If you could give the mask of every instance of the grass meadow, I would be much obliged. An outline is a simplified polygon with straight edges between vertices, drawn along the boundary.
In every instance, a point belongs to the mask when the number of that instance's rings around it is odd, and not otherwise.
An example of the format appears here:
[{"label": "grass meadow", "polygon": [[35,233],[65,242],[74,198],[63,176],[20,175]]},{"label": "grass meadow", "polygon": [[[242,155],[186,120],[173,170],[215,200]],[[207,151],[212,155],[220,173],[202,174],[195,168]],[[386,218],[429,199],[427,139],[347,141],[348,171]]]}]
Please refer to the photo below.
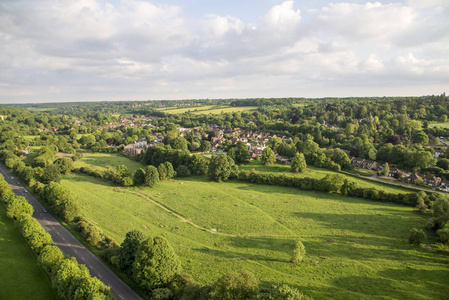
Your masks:
[{"label": "grass meadow", "polygon": [[449,122],[445,122],[447,123],[437,123],[429,124],[429,127],[436,127],[445,128],[449,128]]},{"label": "grass meadow", "polygon": [[[78,200],[84,215],[95,221],[106,234],[121,244],[127,231],[135,229],[141,230],[148,236],[165,235],[182,261],[183,269],[202,284],[211,284],[225,272],[246,269],[255,273],[262,284],[272,282],[289,284],[318,299],[445,299],[449,293],[448,257],[442,254],[411,246],[406,242],[410,228],[425,226],[426,219],[414,213],[413,208],[309,191],[302,191],[291,188],[249,184],[238,182],[217,183],[198,177],[162,182],[154,188],[137,187],[127,188],[116,187],[107,182],[81,174],[74,174],[63,178],[62,184],[70,189]],[[305,260],[297,265],[289,263],[289,247],[295,240],[301,240],[308,251]]]},{"label": "grass meadow", "polygon": [[227,113],[249,111],[255,111],[258,106],[235,107],[225,106],[213,105],[215,106],[210,105],[210,106],[191,107],[183,108],[163,108],[157,109],[170,114],[180,114],[190,112],[194,114],[216,114]]},{"label": "grass meadow", "polygon": [[50,279],[38,265],[36,258],[16,228],[11,220],[6,217],[6,212],[4,206],[0,204],[0,278],[1,282],[0,295],[0,299],[29,300],[29,299],[38,300],[46,300],[59,299],[54,289],[52,289]]},{"label": "grass meadow", "polygon": [[132,160],[126,157],[116,153],[92,153],[88,151],[78,151],[83,154],[83,157],[73,163],[75,167],[88,167],[92,169],[101,170],[105,170],[110,167],[114,168],[120,165],[125,165],[131,172],[135,172],[138,169],[144,166],[140,163]]},{"label": "grass meadow", "polygon": [[269,166],[263,166],[261,161],[252,161],[248,163],[243,165],[239,165],[239,169],[245,171],[250,171],[253,169],[260,172],[265,173],[282,173],[293,176],[302,177],[309,177],[313,178],[320,179],[324,177],[329,174],[337,174],[342,175],[348,178],[348,180],[355,182],[359,187],[368,188],[376,188],[380,190],[384,190],[385,192],[398,193],[409,193],[413,191],[406,188],[397,187],[389,184],[384,184],[373,181],[346,174],[342,173],[335,172],[327,169],[322,168],[318,168],[311,166],[307,166],[307,170],[303,173],[293,174],[290,170],[290,165],[286,164],[281,164],[277,163],[273,165]]}]

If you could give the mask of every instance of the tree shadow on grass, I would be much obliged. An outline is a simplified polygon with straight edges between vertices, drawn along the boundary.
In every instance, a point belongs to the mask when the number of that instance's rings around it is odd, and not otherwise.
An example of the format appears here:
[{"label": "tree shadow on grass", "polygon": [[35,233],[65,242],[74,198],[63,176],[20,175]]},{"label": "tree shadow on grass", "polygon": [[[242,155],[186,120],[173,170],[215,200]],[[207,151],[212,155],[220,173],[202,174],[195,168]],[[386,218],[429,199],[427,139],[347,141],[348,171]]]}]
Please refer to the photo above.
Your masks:
[{"label": "tree shadow on grass", "polygon": [[288,260],[282,258],[276,259],[275,258],[257,254],[251,253],[246,253],[226,250],[222,250],[206,248],[195,248],[191,250],[193,250],[202,253],[228,259],[241,260],[265,261],[278,262],[283,262],[288,263]]}]

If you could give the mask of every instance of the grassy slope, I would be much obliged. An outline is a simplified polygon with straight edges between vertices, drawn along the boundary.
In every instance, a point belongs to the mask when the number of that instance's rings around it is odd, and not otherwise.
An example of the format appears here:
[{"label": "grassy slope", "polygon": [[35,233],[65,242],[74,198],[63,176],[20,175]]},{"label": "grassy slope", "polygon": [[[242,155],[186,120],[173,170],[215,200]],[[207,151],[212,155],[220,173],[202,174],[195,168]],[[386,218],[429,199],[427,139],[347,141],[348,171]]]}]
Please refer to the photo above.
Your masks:
[{"label": "grassy slope", "polygon": [[23,240],[11,221],[6,216],[4,207],[0,204],[0,279],[1,277],[0,299],[29,300],[27,299],[44,300],[59,299],[52,287],[49,279],[41,268],[37,266],[35,257],[24,240]]},{"label": "grassy slope", "polygon": [[101,170],[105,170],[109,167],[115,168],[119,165],[124,165],[132,172],[136,171],[138,168],[142,168],[143,165],[126,157],[120,155],[115,153],[93,153],[86,151],[83,152],[83,157],[75,162],[74,163],[74,167],[88,167],[94,169]]},{"label": "grassy slope", "polygon": [[[128,230],[139,229],[150,235],[165,235],[180,257],[185,271],[192,274],[201,283],[211,283],[224,272],[245,269],[253,271],[262,282],[288,283],[319,299],[377,299],[381,297],[416,299],[443,299],[449,292],[449,274],[446,256],[409,246],[406,241],[410,228],[424,226],[426,220],[412,213],[412,208],[314,192],[306,192],[288,188],[246,184],[238,182],[222,183],[207,182],[200,178],[192,178],[179,181],[164,182],[153,188],[128,188],[118,192],[106,182],[83,175],[76,174],[63,179],[63,184],[70,188],[78,199],[86,216],[96,221],[105,232],[120,243]],[[296,239],[303,240],[307,250],[307,260],[296,266],[288,263],[288,247]],[[218,233],[210,233],[212,228],[218,229]]]},{"label": "grassy slope", "polygon": [[218,106],[203,106],[199,107],[177,108],[163,108],[157,109],[166,113],[175,114],[180,114],[185,113],[189,111],[194,114],[221,114],[222,112],[226,113],[229,112],[233,112],[252,111],[257,109],[257,106],[240,107]]},{"label": "grassy slope", "polygon": [[[300,174],[296,174],[295,176],[302,177],[308,177],[320,179],[324,177],[329,174],[339,174],[347,177],[351,181],[356,182],[359,187],[370,188],[376,188],[387,192],[398,193],[409,193],[414,191],[408,189],[399,187],[395,187],[391,185],[379,183],[365,179],[339,173],[329,170],[322,168],[317,168],[312,166],[308,166],[306,172]],[[247,171],[254,169],[260,172],[273,173],[282,173],[290,175],[294,175],[290,171],[290,165],[282,164],[277,164],[270,166],[263,166],[261,161],[252,161],[249,163],[244,165],[240,165],[239,168],[240,170]]]}]

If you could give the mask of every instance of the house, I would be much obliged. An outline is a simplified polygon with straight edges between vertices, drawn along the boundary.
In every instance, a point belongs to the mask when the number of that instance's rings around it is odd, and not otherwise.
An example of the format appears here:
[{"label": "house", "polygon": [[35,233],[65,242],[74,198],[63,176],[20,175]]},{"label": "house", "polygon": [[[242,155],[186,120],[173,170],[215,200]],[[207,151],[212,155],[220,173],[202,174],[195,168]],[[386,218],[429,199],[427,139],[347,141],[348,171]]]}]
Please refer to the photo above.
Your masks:
[{"label": "house", "polygon": [[388,175],[389,177],[393,177],[397,178],[399,176],[398,174],[402,175],[402,173],[399,169],[395,168],[391,168]]},{"label": "house", "polygon": [[407,180],[409,183],[416,184],[418,181],[418,183],[422,183],[423,182],[423,178],[417,173],[413,173],[409,176],[408,176]]},{"label": "house", "polygon": [[376,169],[377,165],[377,162],[376,161],[368,160],[364,160],[362,163],[362,168],[369,169]]},{"label": "house", "polygon": [[355,166],[361,167],[362,165],[365,160],[366,159],[356,157],[352,157],[351,159],[350,157],[351,164]]},{"label": "house", "polygon": [[439,186],[441,182],[441,178],[440,177],[430,176],[425,176],[423,179],[423,183],[430,186],[435,187]]}]

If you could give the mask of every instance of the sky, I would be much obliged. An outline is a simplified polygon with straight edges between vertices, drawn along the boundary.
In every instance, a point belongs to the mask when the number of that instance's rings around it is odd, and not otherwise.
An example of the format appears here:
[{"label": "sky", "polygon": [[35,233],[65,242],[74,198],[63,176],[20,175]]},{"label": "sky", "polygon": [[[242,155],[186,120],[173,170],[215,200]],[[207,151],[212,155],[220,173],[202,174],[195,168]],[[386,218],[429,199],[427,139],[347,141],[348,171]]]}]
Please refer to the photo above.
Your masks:
[{"label": "sky", "polygon": [[449,0],[412,0],[367,2],[363,1],[245,0],[0,0],[0,104],[18,103],[136,100],[301,97],[420,96],[449,92]]}]

